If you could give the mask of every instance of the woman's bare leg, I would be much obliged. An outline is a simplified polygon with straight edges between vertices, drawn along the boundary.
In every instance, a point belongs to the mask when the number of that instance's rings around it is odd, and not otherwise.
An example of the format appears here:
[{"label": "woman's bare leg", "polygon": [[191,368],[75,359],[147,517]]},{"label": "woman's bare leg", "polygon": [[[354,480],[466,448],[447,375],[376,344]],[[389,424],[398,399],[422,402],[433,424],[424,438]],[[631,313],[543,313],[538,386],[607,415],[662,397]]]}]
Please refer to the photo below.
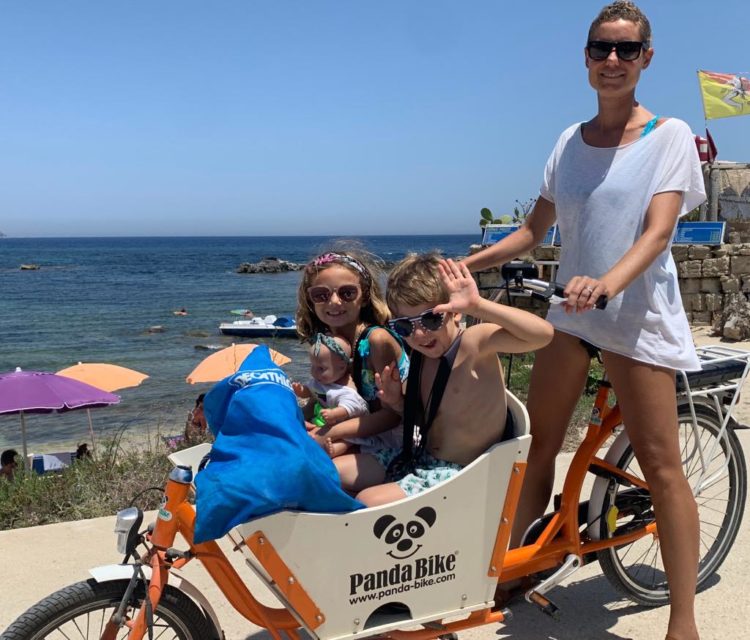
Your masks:
[{"label": "woman's bare leg", "polygon": [[511,536],[511,547],[518,546],[525,531],[530,524],[544,513],[553,489],[555,459],[561,448],[569,422],[585,384],[591,358],[578,338],[555,330],[552,342],[536,353],[531,378],[527,406],[530,419],[532,439],[525,477]]},{"label": "woman's bare leg", "polygon": [[699,526],[696,502],[683,470],[679,444],[674,372],[612,353],[604,353],[604,362],[621,408],[625,426],[636,457],[650,489],[659,535],[660,548],[669,586],[671,604],[668,634],[678,640],[693,640],[699,638],[694,615],[694,604],[699,556]]}]

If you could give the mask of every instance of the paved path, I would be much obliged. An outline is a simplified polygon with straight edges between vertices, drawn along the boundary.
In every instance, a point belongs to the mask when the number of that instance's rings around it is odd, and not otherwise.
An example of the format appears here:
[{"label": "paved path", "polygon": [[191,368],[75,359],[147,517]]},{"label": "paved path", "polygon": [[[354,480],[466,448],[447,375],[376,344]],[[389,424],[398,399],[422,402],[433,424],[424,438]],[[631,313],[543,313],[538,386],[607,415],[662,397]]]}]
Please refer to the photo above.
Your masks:
[{"label": "paved path", "polygon": [[[87,568],[119,561],[112,532],[114,521],[111,517],[0,532],[0,564],[5,578],[0,599],[0,630],[4,628],[29,606],[55,590],[71,583],[88,578]],[[628,638],[643,640],[662,640],[666,629],[668,608],[648,609],[636,606],[617,596],[594,563],[581,569],[567,583],[550,594],[561,609],[562,619],[556,623],[525,603],[513,606],[514,619],[503,627],[486,627],[460,634],[463,640],[503,638],[513,640],[622,640]],[[750,591],[747,586],[746,576],[750,562],[750,514],[746,514],[742,527],[731,554],[708,589],[697,596],[698,621],[703,640],[737,639],[750,637]],[[202,589],[217,610],[228,640],[263,639],[268,635],[240,617],[223,598],[198,563],[192,563],[185,568],[186,576]],[[750,424],[750,393],[746,393],[739,414],[743,421]],[[738,432],[747,458],[750,451],[750,429]],[[237,569],[250,582],[257,583],[236,553]],[[558,465],[558,476],[562,476],[570,456],[561,456]],[[706,337],[698,336],[697,342],[706,342]],[[750,349],[750,342],[739,346]],[[264,601],[272,603],[270,596]]]}]

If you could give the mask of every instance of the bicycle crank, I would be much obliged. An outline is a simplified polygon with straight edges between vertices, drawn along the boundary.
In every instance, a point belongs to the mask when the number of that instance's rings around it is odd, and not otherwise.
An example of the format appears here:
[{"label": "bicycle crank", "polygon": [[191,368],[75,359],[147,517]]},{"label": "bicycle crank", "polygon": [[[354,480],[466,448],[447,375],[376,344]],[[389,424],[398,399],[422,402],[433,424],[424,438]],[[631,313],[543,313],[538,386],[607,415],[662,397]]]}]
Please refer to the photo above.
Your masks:
[{"label": "bicycle crank", "polygon": [[525,597],[526,601],[537,606],[546,614],[555,619],[559,619],[558,607],[548,598],[544,594],[549,591],[575,572],[582,566],[581,558],[577,555],[569,554],[561,566],[550,576],[535,587],[525,593]]}]

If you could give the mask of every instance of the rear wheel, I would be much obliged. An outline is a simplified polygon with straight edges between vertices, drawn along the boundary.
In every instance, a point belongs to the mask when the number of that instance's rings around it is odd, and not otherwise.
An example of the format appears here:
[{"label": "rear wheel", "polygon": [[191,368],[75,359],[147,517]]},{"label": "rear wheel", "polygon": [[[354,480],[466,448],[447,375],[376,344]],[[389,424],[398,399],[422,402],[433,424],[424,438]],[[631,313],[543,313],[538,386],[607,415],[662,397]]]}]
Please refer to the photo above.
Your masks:
[{"label": "rear wheel", "polygon": [[[728,428],[714,449],[721,426],[720,418],[708,406],[695,406],[698,427],[694,427],[688,405],[679,407],[679,435],[685,473],[696,496],[700,527],[700,555],[698,586],[699,591],[725,559],[738,533],[744,510],[747,487],[747,470],[742,448],[734,431]],[[603,572],[616,589],[638,604],[657,607],[669,602],[669,593],[657,536],[646,536],[632,543],[601,551],[597,555]],[[601,540],[642,528],[655,520],[649,491],[624,485],[612,478],[609,482],[600,516]],[[629,444],[615,464],[632,475],[644,477]]]},{"label": "rear wheel", "polygon": [[[0,635],[0,640],[57,640],[72,639],[91,640],[101,638],[103,630],[112,615],[118,609],[130,580],[121,580],[99,583],[91,579],[64,588],[45,598],[23,614]],[[203,640],[217,638],[217,633],[204,614],[190,598],[178,589],[167,585],[153,617],[154,625],[154,636],[162,640]],[[133,619],[143,603],[144,587],[142,582],[137,587],[125,612],[126,618]],[[121,627],[115,637],[119,640],[129,637],[129,628]]]}]

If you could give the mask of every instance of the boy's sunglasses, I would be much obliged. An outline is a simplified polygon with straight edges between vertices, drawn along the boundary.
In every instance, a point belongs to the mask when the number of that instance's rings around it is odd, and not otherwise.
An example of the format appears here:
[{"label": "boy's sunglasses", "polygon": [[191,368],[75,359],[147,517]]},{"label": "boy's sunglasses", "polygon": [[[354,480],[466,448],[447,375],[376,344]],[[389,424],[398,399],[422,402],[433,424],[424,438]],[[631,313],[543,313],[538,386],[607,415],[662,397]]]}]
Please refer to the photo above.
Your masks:
[{"label": "boy's sunglasses", "polygon": [[423,330],[432,332],[438,330],[443,324],[445,314],[441,312],[437,313],[430,309],[428,309],[418,315],[411,317],[400,317],[388,321],[388,325],[395,333],[404,338],[410,337],[416,329],[418,321]]},{"label": "boy's sunglasses", "polygon": [[360,296],[360,286],[353,284],[343,285],[337,288],[332,288],[321,285],[309,287],[307,291],[308,295],[312,302],[318,304],[327,303],[335,292],[341,301],[347,303],[355,301]]},{"label": "boy's sunglasses", "polygon": [[646,49],[646,43],[637,41],[628,41],[616,42],[592,40],[587,43],[586,50],[590,59],[597,61],[602,61],[607,59],[614,49],[619,60],[632,61],[637,59],[640,55],[642,50]]}]

